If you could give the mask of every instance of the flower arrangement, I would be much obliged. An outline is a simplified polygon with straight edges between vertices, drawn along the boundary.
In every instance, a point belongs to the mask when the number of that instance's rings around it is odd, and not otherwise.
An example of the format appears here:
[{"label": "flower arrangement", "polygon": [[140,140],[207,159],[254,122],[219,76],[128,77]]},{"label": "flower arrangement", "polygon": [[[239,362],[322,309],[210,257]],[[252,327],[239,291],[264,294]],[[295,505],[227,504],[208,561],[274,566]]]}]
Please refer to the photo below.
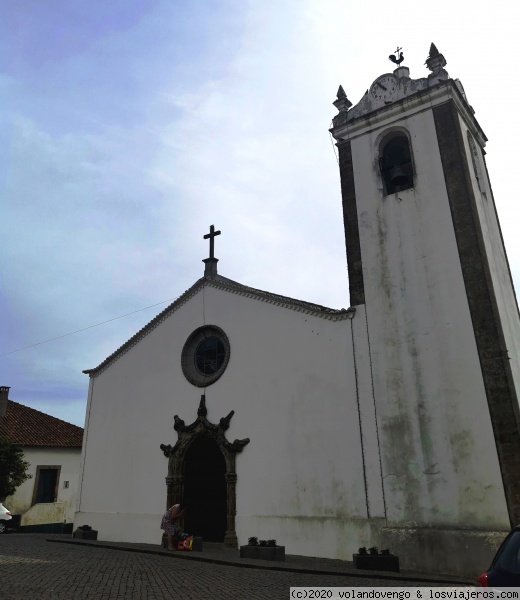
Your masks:
[{"label": "flower arrangement", "polygon": [[273,547],[277,547],[277,544],[275,539],[265,540],[260,540],[259,541],[257,537],[249,537],[247,546]]}]

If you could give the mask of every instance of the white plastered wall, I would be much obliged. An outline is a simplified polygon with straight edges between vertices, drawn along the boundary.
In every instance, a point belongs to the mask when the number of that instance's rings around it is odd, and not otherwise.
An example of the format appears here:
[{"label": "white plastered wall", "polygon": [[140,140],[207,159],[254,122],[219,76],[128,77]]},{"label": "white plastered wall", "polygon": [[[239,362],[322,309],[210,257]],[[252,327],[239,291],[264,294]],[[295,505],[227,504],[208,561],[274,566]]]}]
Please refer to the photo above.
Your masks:
[{"label": "white plastered wall", "polygon": [[102,373],[92,379],[86,423],[84,467],[76,521],[84,521],[99,530],[99,539],[156,543],[160,540],[159,518],[165,509],[167,462],[158,445],[175,443],[177,436],[173,429],[173,414],[177,414],[188,424],[194,421],[202,390],[189,383],[182,374],[180,359],[184,343],[193,330],[207,323],[224,329],[231,343],[231,357],[225,374],[206,390],[207,418],[214,423],[234,409],[235,413],[226,437],[230,440],[249,437],[251,441],[237,457],[237,534],[241,544],[249,537],[276,538],[290,553],[336,556],[345,551],[346,538],[359,546],[357,532],[366,530],[366,495],[361,458],[359,421],[349,319],[336,322],[206,286]]},{"label": "white plastered wall", "polygon": [[[477,181],[476,173],[470,158],[468,171],[470,175],[490,269],[491,278],[498,311],[504,337],[517,400],[517,414],[520,418],[518,406],[520,383],[520,320],[517,302],[507,261],[506,253],[500,228],[499,221],[482,151],[478,143],[474,140],[474,148],[477,153],[475,159],[479,181]],[[464,120],[459,116],[465,149],[467,156],[471,157],[472,153],[468,138],[468,128]]]},{"label": "white plastered wall", "polygon": [[428,110],[404,118],[400,115],[394,118],[395,123],[409,131],[416,178],[415,188],[384,197],[377,163],[379,139],[394,125],[391,121],[372,124],[372,132],[352,140],[352,147],[368,325],[388,521],[390,525],[429,527],[507,528],[508,518],[488,409],[455,239],[432,113]]},{"label": "white plastered wall", "polygon": [[[57,501],[61,505],[59,513],[67,523],[73,522],[74,517],[80,465],[81,448],[53,448],[23,447],[24,458],[30,465],[28,472],[32,477],[18,487],[14,495],[7,498],[5,503],[13,514],[23,514],[31,508],[34,490],[37,483],[36,474],[38,466],[60,466]],[[41,518],[45,519],[45,515],[53,512],[48,510],[41,513]],[[68,488],[63,487],[65,480],[69,482]]]}]

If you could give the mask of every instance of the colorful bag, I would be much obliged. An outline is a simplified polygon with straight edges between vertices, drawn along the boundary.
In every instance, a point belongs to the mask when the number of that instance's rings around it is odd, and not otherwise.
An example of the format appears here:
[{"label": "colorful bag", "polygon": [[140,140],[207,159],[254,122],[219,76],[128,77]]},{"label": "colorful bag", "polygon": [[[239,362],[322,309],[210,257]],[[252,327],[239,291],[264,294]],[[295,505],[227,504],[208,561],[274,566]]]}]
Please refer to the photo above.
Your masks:
[{"label": "colorful bag", "polygon": [[179,540],[177,548],[179,550],[185,551],[189,551],[192,550],[193,540],[193,536],[187,536],[184,540]]}]

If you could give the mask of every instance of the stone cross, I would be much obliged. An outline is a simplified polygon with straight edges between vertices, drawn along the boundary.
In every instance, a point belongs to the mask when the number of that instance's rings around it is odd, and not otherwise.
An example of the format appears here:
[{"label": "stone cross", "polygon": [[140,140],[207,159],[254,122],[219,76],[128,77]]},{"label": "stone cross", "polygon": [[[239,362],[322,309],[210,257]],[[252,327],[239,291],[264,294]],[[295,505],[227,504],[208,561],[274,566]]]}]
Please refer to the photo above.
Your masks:
[{"label": "stone cross", "polygon": [[216,236],[222,234],[220,230],[215,232],[214,225],[210,225],[210,233],[203,236],[204,239],[210,239],[210,257],[208,258],[214,258],[214,239]]}]

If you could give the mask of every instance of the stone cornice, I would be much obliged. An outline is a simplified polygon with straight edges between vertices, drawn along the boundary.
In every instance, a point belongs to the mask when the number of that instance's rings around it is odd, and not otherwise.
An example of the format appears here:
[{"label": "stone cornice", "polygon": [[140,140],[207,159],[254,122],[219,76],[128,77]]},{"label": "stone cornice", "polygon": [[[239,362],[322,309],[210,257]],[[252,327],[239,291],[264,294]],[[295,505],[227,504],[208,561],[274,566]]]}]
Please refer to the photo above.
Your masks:
[{"label": "stone cornice", "polygon": [[479,145],[484,148],[487,139],[482,129],[475,118],[472,109],[463,96],[456,82],[452,78],[427,88],[422,89],[410,96],[405,97],[386,106],[380,107],[371,112],[359,116],[337,125],[329,130],[337,141],[338,145],[345,141],[354,139],[363,135],[369,131],[374,131],[391,125],[395,122],[402,119],[404,114],[408,118],[425,111],[450,101],[454,103]]},{"label": "stone cornice", "polygon": [[127,352],[143,338],[147,335],[199,292],[202,288],[204,284],[204,278],[201,278],[190,288],[133,336],[118,349],[110,355],[95,368],[84,370],[82,372],[92,377],[96,376],[103,372],[109,366]]},{"label": "stone cornice", "polygon": [[351,318],[355,309],[333,309],[319,305],[264,291],[249,287],[233,281],[219,275],[215,275],[201,278],[191,287],[119,348],[96,367],[91,369],[83,370],[83,372],[91,377],[96,377],[127,352],[141,340],[192,298],[202,289],[206,286],[264,302],[299,312],[334,321],[339,321]]},{"label": "stone cornice", "polygon": [[257,289],[246,286],[219,276],[213,278],[206,278],[206,285],[212,287],[243,296],[299,312],[334,321],[343,320],[349,318],[349,313],[355,309],[333,309],[323,306]]}]

